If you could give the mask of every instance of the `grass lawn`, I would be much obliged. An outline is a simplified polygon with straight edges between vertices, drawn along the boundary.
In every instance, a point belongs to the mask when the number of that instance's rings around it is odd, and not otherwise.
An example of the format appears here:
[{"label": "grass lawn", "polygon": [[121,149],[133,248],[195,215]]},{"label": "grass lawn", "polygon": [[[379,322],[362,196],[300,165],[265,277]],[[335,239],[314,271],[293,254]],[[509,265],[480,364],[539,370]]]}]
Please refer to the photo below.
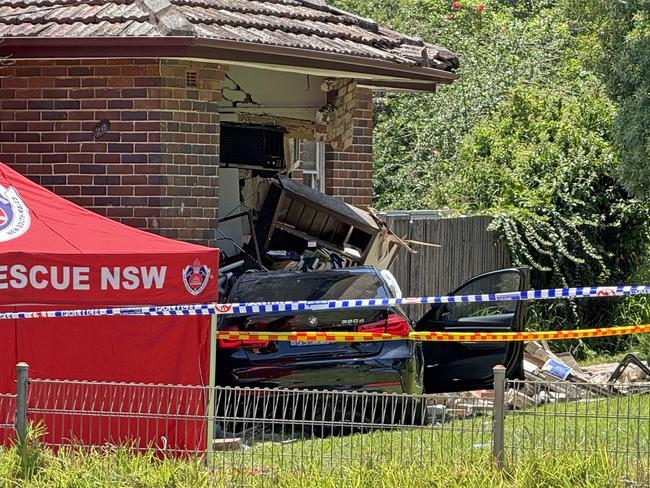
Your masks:
[{"label": "grass lawn", "polygon": [[650,396],[633,395],[588,401],[546,405],[508,414],[505,435],[507,467],[502,472],[493,468],[490,460],[491,422],[489,416],[453,421],[427,427],[386,430],[324,438],[300,438],[295,430],[293,440],[285,431],[284,440],[260,441],[240,450],[216,453],[212,470],[206,469],[200,460],[159,459],[150,453],[134,456],[125,449],[116,448],[92,451],[66,450],[54,455],[51,451],[32,444],[19,449],[0,450],[0,487],[229,487],[233,486],[324,487],[356,486],[362,487],[599,487],[650,486]]},{"label": "grass lawn", "polygon": [[581,366],[587,366],[611,363],[618,363],[628,354],[633,352],[637,354],[642,360],[646,360],[642,354],[637,350],[639,348],[634,348],[627,351],[620,352],[607,354],[590,355],[585,358],[578,361]]},{"label": "grass lawn", "polygon": [[[251,444],[251,449],[246,451],[229,451],[215,454],[215,465],[224,468],[243,465],[263,473],[277,469],[291,469],[308,461],[317,469],[341,474],[347,466],[370,465],[385,463],[402,465],[415,463],[425,465],[435,462],[454,464],[461,458],[473,463],[490,458],[492,439],[491,416],[487,415],[424,427],[381,429],[351,435],[309,439],[292,442],[262,442]],[[519,464],[521,459],[529,455],[542,456],[576,452],[585,455],[596,455],[607,451],[610,462],[632,477],[650,482],[650,395],[632,395],[607,398],[595,397],[587,401],[562,402],[507,413],[504,438],[506,459],[512,464]]]},{"label": "grass lawn", "polygon": [[0,487],[47,488],[93,488],[116,487],[158,488],[165,487],[186,488],[244,486],[253,488],[265,486],[290,487],[327,487],[336,488],[344,486],[365,487],[419,487],[497,487],[619,487],[625,486],[615,468],[604,455],[581,456],[575,453],[566,453],[559,456],[537,455],[528,457],[527,462],[518,464],[516,468],[499,471],[493,468],[487,459],[473,463],[461,457],[452,462],[434,461],[428,465],[387,463],[345,467],[341,472],[323,474],[311,469],[260,474],[253,471],[243,472],[233,479],[232,473],[207,469],[198,461],[183,461],[157,458],[150,454],[134,456],[124,449],[100,452],[62,451],[56,456],[45,450],[40,452],[32,473],[26,475],[22,474],[19,456],[12,450],[0,450]]}]

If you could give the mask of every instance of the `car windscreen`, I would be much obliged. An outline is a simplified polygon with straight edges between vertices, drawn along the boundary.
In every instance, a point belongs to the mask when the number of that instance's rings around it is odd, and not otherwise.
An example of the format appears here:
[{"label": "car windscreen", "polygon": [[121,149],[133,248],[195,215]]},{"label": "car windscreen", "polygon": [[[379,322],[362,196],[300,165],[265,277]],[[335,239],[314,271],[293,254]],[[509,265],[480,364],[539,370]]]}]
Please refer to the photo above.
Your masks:
[{"label": "car windscreen", "polygon": [[276,276],[269,274],[260,273],[259,277],[248,277],[236,283],[229,297],[229,302],[292,301],[299,301],[384,298],[388,297],[386,287],[379,277],[372,273],[336,272],[338,273],[306,273]]}]

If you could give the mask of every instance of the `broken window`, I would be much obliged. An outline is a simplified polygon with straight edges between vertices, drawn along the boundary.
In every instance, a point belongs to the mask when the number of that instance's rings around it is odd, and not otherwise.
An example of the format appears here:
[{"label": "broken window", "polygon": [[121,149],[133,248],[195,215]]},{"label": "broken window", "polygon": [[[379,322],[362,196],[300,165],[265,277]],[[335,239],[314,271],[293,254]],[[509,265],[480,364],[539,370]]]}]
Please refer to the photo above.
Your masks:
[{"label": "broken window", "polygon": [[[238,275],[249,269],[316,270],[351,267],[366,264],[384,268],[390,264],[402,242],[371,214],[325,194],[325,144],[319,142],[290,137],[282,128],[225,122],[221,126],[221,160],[219,170],[220,196],[216,232],[221,255],[221,267]],[[298,166],[302,166],[302,181],[285,176]]]}]

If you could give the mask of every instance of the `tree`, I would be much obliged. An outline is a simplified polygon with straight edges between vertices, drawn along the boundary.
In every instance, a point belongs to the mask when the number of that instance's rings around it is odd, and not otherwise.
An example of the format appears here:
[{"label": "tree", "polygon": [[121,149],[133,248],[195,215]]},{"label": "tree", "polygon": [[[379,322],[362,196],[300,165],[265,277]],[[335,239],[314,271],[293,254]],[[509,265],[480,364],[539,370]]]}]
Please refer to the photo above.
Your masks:
[{"label": "tree", "polygon": [[601,36],[604,54],[601,65],[601,70],[609,88],[610,94],[620,105],[620,110],[615,122],[615,135],[621,151],[621,164],[619,174],[624,185],[641,198],[650,199],[650,0],[615,0],[607,3],[606,16]]},{"label": "tree", "polygon": [[[647,0],[590,0],[499,0],[483,4],[475,0],[412,0],[392,1],[336,0],[337,4],[405,32],[451,49],[461,57],[460,79],[432,94],[380,94],[375,100],[375,205],[381,208],[449,208],[463,214],[487,214],[495,217],[493,226],[507,242],[515,263],[532,267],[534,288],[626,282],[642,261],[648,241],[648,204],[633,195],[645,197],[650,193],[650,165],[647,158],[650,87]],[[613,302],[603,301],[586,303],[561,301],[531,306],[532,326],[545,327],[611,325]]]},{"label": "tree", "polygon": [[402,0],[398,2],[383,0],[337,0],[336,4],[408,34],[420,36],[429,42],[449,48],[460,56],[460,78],[449,86],[440,85],[436,94],[381,94],[375,97],[375,112],[376,120],[374,136],[375,206],[379,208],[428,208],[439,203],[422,198],[430,188],[443,184],[454,170],[453,159],[463,139],[479,120],[494,113],[516,83],[542,84],[555,77],[566,49],[567,36],[563,25],[543,16],[530,18],[498,2],[485,3],[478,0],[463,0],[455,4],[446,0]]},{"label": "tree", "polygon": [[455,162],[456,176],[432,191],[432,198],[464,213],[487,213],[496,216],[495,226],[507,240],[516,264],[531,266],[537,273],[536,286],[568,285],[577,283],[600,283],[625,279],[641,257],[647,237],[647,206],[631,197],[615,178],[619,160],[610,136],[617,107],[605,96],[603,86],[594,77],[565,85],[569,92],[520,85],[514,88],[506,101],[494,115],[477,124],[461,145]]}]

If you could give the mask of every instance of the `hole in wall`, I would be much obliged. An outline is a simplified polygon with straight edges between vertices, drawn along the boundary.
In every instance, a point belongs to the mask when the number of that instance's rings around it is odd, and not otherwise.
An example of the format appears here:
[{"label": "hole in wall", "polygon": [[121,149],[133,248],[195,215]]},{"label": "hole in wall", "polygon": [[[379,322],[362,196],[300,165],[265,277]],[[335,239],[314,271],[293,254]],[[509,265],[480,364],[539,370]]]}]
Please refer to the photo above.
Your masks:
[{"label": "hole in wall", "polygon": [[111,123],[108,119],[101,119],[96,125],[93,130],[94,137],[96,138],[100,138],[104,136],[108,131],[110,129]]}]

